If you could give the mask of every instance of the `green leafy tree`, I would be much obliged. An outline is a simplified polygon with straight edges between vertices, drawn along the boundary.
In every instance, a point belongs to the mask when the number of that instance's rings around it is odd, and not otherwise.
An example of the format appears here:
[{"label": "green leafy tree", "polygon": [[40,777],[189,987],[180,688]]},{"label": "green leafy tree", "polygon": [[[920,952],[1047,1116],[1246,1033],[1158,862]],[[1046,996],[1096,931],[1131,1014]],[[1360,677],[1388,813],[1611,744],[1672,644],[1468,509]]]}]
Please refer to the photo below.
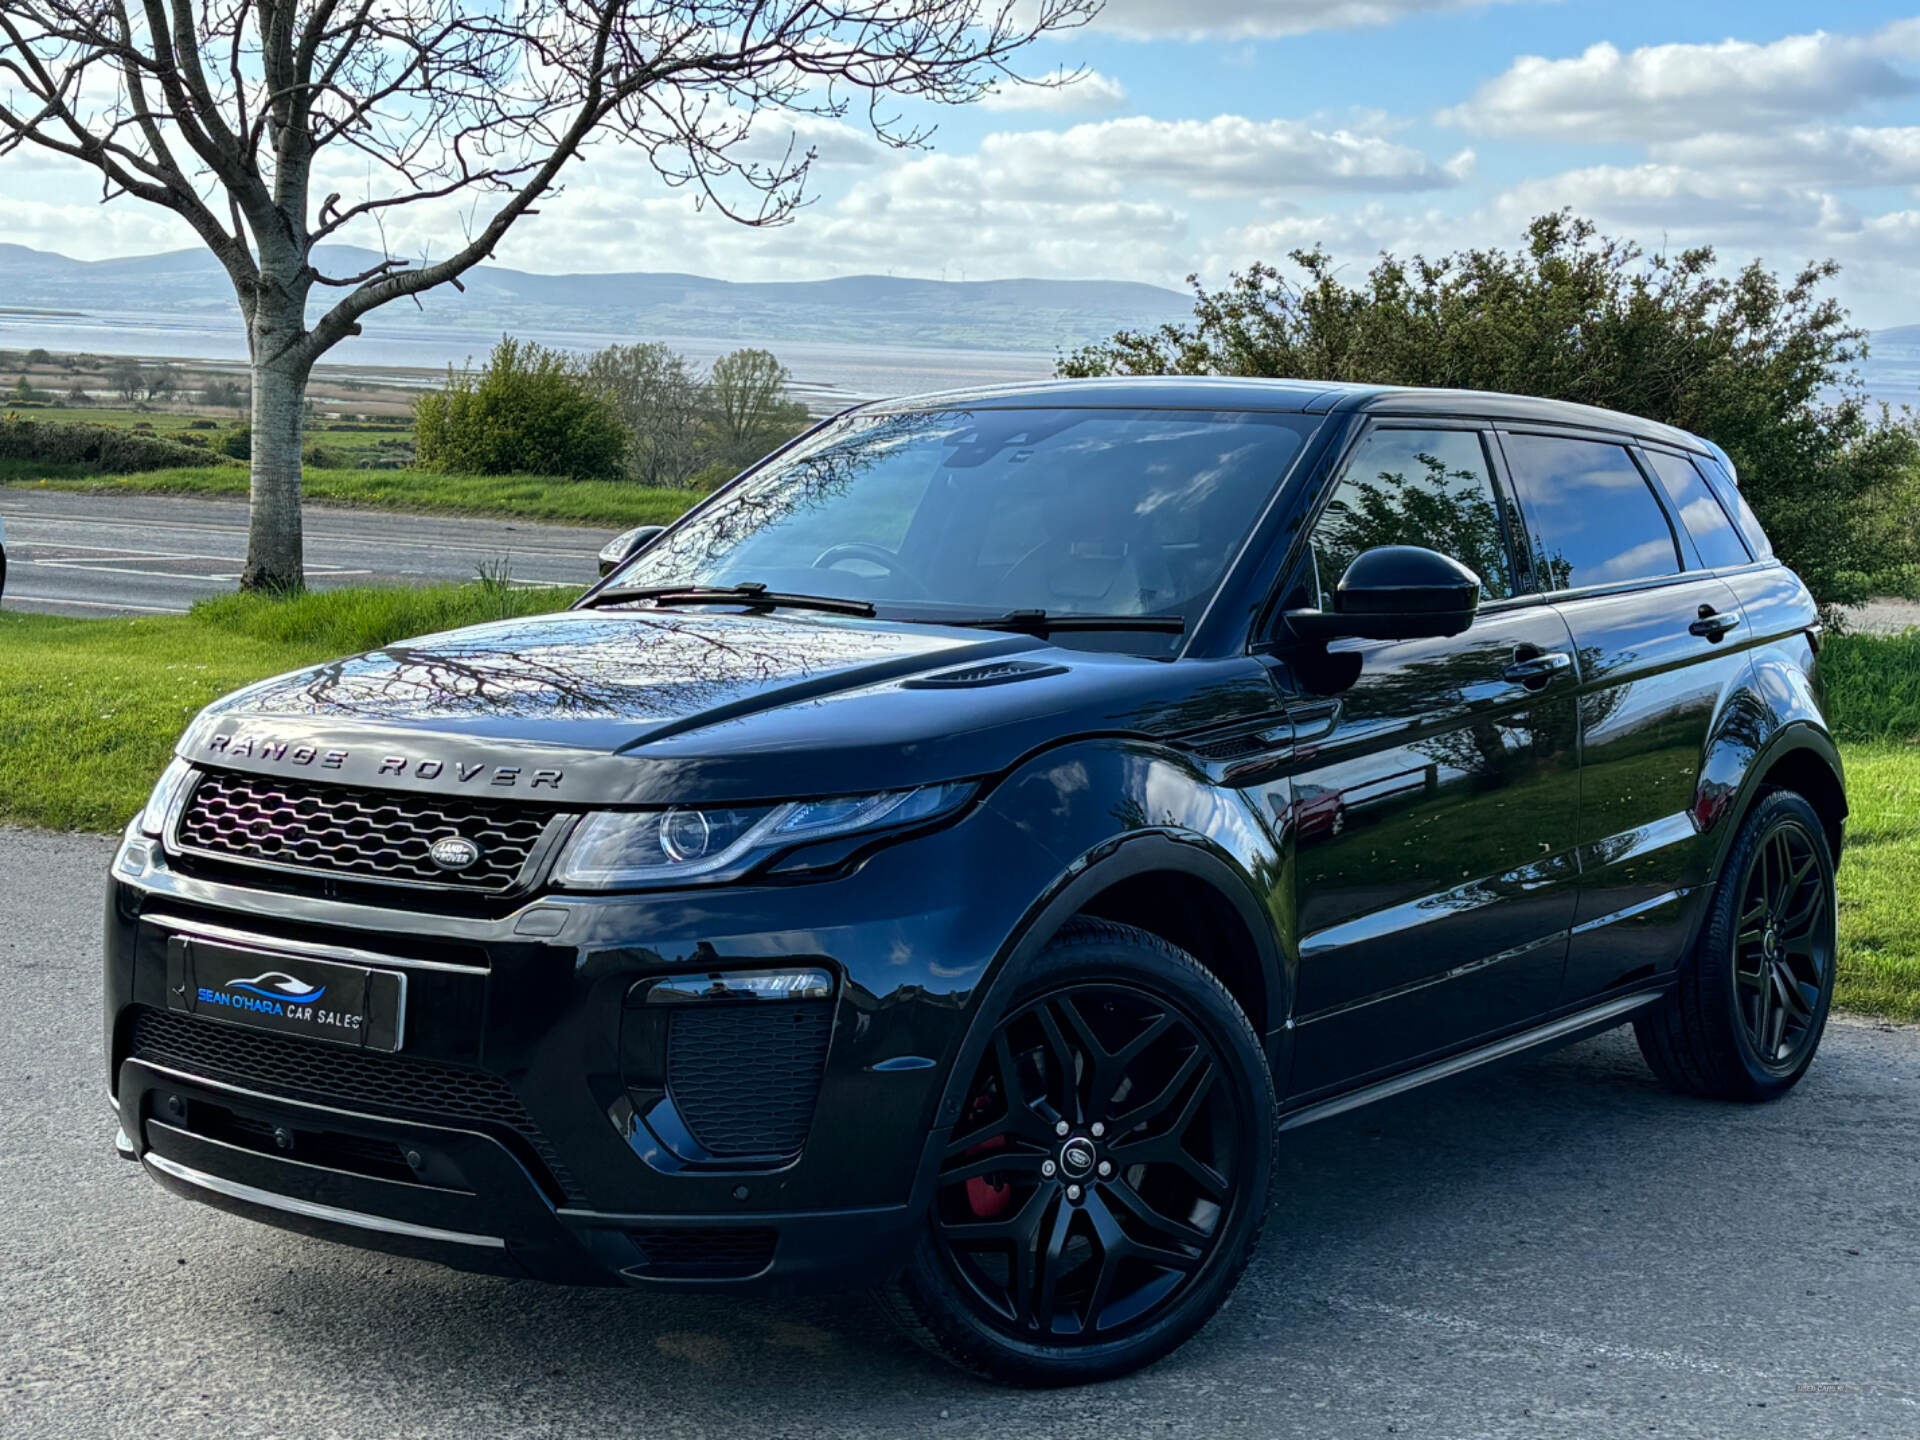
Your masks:
[{"label": "green leafy tree", "polygon": [[480,474],[523,473],[574,478],[616,478],[621,474],[628,440],[617,410],[600,389],[583,378],[570,358],[559,351],[503,336],[482,372],[468,376],[450,372],[444,389],[421,396],[415,404],[415,436],[418,459],[425,468]]},{"label": "green leafy tree", "polygon": [[711,437],[707,458],[738,472],[806,429],[809,419],[806,407],[787,396],[790,374],[770,351],[744,348],[719,358],[711,369],[707,386],[708,425]]},{"label": "green leafy tree", "polygon": [[1799,572],[1825,607],[1858,603],[1877,590],[1912,590],[1917,575],[1920,448],[1911,422],[1870,404],[1854,369],[1866,337],[1823,288],[1838,271],[1833,262],[1812,263],[1785,280],[1755,261],[1733,274],[1722,272],[1710,247],[1652,256],[1631,243],[1602,236],[1592,223],[1562,211],[1533,220],[1520,250],[1466,250],[1436,260],[1383,256],[1362,281],[1346,284],[1326,250],[1295,251],[1290,257],[1305,278],[1297,284],[1272,265],[1256,264],[1216,292],[1198,286],[1192,322],[1119,335],[1061,359],[1062,375],[1213,374],[1468,388],[1545,396],[1601,406],[1673,424],[1705,436],[1726,449],[1781,558]]}]

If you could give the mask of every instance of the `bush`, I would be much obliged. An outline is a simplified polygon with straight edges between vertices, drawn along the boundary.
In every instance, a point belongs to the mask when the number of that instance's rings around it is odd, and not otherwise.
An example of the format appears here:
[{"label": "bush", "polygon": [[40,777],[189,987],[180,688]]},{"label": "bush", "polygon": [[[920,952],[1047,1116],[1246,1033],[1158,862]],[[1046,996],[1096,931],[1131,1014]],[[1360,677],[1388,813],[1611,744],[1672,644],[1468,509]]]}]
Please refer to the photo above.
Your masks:
[{"label": "bush", "polygon": [[204,418],[197,418],[190,421],[187,426],[187,430],[202,431],[215,430],[219,428],[218,422]]},{"label": "bush", "polygon": [[179,441],[155,435],[140,435],[118,428],[90,423],[45,421],[10,415],[0,420],[0,459],[68,466],[81,466],[108,473],[130,473],[207,464],[207,453]]},{"label": "bush", "polygon": [[306,467],[326,469],[346,468],[348,462],[344,452],[336,448],[332,448],[315,441],[309,441],[304,447],[302,453],[302,462]]},{"label": "bush", "polygon": [[217,447],[220,453],[238,460],[251,461],[251,432],[249,423],[242,422],[235,425],[221,437]]},{"label": "bush", "polygon": [[1219,374],[1484,389],[1578,401],[1670,423],[1715,441],[1727,451],[1782,560],[1800,573],[1824,607],[1859,603],[1877,591],[1912,591],[1920,554],[1919,441],[1911,424],[1871,410],[1852,365],[1864,352],[1864,335],[1821,289],[1838,271],[1832,263],[1811,265],[1784,281],[1755,262],[1731,277],[1722,273],[1710,248],[1649,257],[1632,244],[1601,237],[1593,225],[1563,212],[1535,219],[1521,251],[1465,251],[1436,260],[1383,258],[1360,284],[1347,285],[1323,249],[1292,253],[1306,280],[1297,285],[1270,265],[1256,265],[1216,293],[1198,287],[1192,324],[1121,334],[1061,360],[1062,375]]},{"label": "bush", "polygon": [[170,437],[179,443],[203,450],[211,450],[212,442],[209,437],[200,433],[180,432]]},{"label": "bush", "polygon": [[580,376],[569,358],[559,352],[504,336],[479,375],[459,376],[450,371],[444,389],[420,396],[415,405],[415,437],[418,460],[422,468],[489,475],[519,473],[572,478],[614,478],[621,473],[628,436],[611,402]]}]

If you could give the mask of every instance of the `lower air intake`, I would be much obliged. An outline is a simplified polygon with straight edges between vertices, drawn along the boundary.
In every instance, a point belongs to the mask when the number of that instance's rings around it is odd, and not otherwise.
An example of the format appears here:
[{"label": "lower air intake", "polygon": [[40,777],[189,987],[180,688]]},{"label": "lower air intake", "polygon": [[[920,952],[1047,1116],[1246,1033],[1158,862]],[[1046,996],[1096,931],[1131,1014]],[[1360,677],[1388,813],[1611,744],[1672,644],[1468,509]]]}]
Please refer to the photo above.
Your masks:
[{"label": "lower air intake", "polygon": [[723,1157],[766,1157],[796,1154],[804,1145],[817,1103],[832,1024],[832,1002],[781,1002],[687,1006],[672,1016],[668,1045],[667,1089],[686,1128],[708,1153]]}]

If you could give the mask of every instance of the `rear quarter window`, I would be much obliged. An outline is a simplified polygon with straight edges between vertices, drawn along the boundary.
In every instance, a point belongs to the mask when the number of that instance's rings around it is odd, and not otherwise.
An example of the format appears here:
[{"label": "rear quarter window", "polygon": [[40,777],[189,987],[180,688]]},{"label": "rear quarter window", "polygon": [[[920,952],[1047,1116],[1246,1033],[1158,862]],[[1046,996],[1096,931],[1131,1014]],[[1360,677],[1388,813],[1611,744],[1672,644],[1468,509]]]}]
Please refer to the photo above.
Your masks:
[{"label": "rear quarter window", "polygon": [[1703,456],[1697,465],[1711,488],[1733,519],[1754,555],[1759,558],[1771,558],[1775,552],[1758,519],[1730,474],[1713,458]]},{"label": "rear quarter window", "polygon": [[1674,510],[1698,548],[1703,564],[1710,569],[1746,565],[1752,557],[1722,505],[1709,488],[1703,476],[1686,456],[1648,449],[1644,453],[1667,494]]},{"label": "rear quarter window", "polygon": [[1502,440],[1531,547],[1536,584],[1541,590],[1554,591],[1656,579],[1678,573],[1683,568],[1674,533],[1665,512],[1627,448],[1613,443],[1548,435],[1509,433]]}]

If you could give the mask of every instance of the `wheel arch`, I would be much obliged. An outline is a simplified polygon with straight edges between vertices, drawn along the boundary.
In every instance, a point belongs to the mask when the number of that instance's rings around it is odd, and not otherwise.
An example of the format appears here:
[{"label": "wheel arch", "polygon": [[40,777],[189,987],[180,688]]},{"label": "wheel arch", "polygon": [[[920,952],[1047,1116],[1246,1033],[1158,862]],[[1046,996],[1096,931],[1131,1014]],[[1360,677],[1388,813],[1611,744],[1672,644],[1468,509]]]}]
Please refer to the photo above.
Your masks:
[{"label": "wheel arch", "polygon": [[1773,789],[1788,789],[1804,797],[1819,816],[1834,864],[1839,863],[1844,836],[1844,823],[1849,810],[1845,789],[1844,768],[1837,746],[1823,727],[1802,719],[1781,726],[1754,755],[1725,811],[1734,822],[1725,826],[1713,859],[1712,876],[1718,880],[1741,824],[1762,795]]},{"label": "wheel arch", "polygon": [[[1284,1075],[1286,1020],[1291,1004],[1291,975],[1272,926],[1247,878],[1199,835],[1172,829],[1133,830],[1078,857],[1028,910],[981,983],[971,1019],[946,1080],[935,1128],[950,1126],[957,1117],[964,1093],[1005,1004],[994,990],[1000,977],[1046,946],[1071,920],[1084,916],[1133,925],[1188,951],[1230,991],[1264,1040],[1276,1076]],[[1156,915],[1153,909],[1170,901],[1181,908]]]}]

